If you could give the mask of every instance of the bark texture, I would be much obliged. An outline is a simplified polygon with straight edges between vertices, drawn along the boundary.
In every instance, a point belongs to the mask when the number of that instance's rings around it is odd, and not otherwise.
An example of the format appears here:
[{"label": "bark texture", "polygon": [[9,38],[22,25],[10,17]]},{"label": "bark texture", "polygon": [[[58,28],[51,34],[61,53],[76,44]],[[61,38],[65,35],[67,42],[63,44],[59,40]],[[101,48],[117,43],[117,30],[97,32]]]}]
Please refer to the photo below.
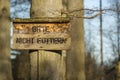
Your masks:
[{"label": "bark texture", "polygon": [[[31,80],[37,80],[35,79],[44,80],[63,80],[62,77],[62,66],[61,68],[62,64],[61,66],[62,61],[61,63],[62,58],[61,55],[61,51],[48,51],[41,50],[37,51],[34,51],[30,53],[31,71]],[[59,17],[66,16],[62,14],[61,11],[63,8],[62,4],[62,0],[32,0],[31,13],[31,18],[49,17]]]},{"label": "bark texture", "polygon": [[11,66],[10,53],[10,1],[8,0],[0,0],[0,80],[12,80]]},{"label": "bark texture", "polygon": [[31,4],[32,2],[31,11],[31,15],[29,15],[33,18],[47,17],[62,17],[62,16],[61,12],[63,8],[62,4],[62,0],[35,0],[37,1],[33,0],[32,0]]},{"label": "bark texture", "polygon": [[[85,80],[85,58],[84,43],[84,27],[83,22],[84,24],[83,20],[84,22],[83,18],[76,18],[72,17],[74,18],[71,20],[72,27],[71,28],[71,34],[72,40],[71,49],[72,50],[68,51],[67,60],[67,80]],[[68,10],[69,12],[74,10],[83,9],[84,7],[84,5],[83,1],[85,0],[69,0],[68,3]],[[84,11],[80,11],[78,12],[74,12],[73,15],[85,16],[84,15]]]},{"label": "bark texture", "polygon": [[[83,22],[83,18],[73,18],[73,20],[71,20],[72,28],[71,30],[72,42],[71,50],[69,52],[68,50],[67,61],[67,80],[85,80],[85,61],[84,44],[84,31]],[[49,17],[65,17],[66,15],[62,13],[63,11],[67,9],[65,5],[68,5],[68,11],[70,11],[78,9],[83,9],[83,0],[68,0],[68,4],[66,0],[32,0],[31,14],[31,18]],[[40,58],[39,67],[40,65],[39,69],[41,73],[39,73],[40,79],[43,80],[64,80],[59,77],[61,77],[61,73],[62,69],[60,65],[61,61],[62,57],[61,59],[60,53],[59,51],[55,52],[47,51],[39,51],[39,60]],[[37,77],[37,75],[35,78],[34,74],[38,74],[37,71],[37,52],[32,52],[31,55],[31,66],[34,66],[32,67],[31,68],[31,72],[33,80],[38,78]],[[76,13],[72,13],[75,14],[79,14],[79,16],[83,16],[84,14],[83,10],[82,12]]]}]

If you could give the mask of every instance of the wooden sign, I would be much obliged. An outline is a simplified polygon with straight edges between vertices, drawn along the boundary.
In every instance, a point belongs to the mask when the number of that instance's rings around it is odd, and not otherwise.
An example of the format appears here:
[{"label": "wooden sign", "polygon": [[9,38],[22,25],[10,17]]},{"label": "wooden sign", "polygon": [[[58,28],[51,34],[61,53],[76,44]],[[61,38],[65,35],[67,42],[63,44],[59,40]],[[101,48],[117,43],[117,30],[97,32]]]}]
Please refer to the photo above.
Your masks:
[{"label": "wooden sign", "polygon": [[68,19],[67,18],[55,19],[56,18],[52,19],[50,18],[49,20],[48,18],[46,19],[18,19],[14,20],[13,23],[14,28],[13,29],[13,42],[12,49],[36,49],[53,50],[65,50],[70,48],[71,38],[69,33],[70,31],[70,24]]}]

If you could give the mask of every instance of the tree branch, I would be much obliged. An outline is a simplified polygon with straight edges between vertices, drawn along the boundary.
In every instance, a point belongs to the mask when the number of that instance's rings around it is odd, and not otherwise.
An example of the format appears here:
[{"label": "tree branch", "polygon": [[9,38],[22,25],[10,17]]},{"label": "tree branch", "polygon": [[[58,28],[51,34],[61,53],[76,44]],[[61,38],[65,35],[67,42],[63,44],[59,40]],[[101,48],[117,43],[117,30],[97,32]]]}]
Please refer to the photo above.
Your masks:
[{"label": "tree branch", "polygon": [[[48,11],[51,12],[53,14],[55,14],[56,11],[62,13],[60,14],[65,14],[69,16],[67,17],[74,18],[81,18],[88,19],[92,19],[106,12],[107,11],[120,12],[120,10],[112,9],[102,9],[101,11],[98,9],[79,9],[68,11],[62,9],[61,11],[55,10],[54,11],[50,10]],[[98,12],[92,16],[80,16],[79,14],[81,14],[79,13],[83,11],[93,12],[90,14],[96,13],[94,12]],[[77,14],[79,15],[75,15]]]},{"label": "tree branch", "polygon": [[92,19],[104,13],[102,12],[100,12],[92,16],[85,16],[73,15],[75,14],[71,15],[67,15],[71,18],[81,18],[88,19]]}]

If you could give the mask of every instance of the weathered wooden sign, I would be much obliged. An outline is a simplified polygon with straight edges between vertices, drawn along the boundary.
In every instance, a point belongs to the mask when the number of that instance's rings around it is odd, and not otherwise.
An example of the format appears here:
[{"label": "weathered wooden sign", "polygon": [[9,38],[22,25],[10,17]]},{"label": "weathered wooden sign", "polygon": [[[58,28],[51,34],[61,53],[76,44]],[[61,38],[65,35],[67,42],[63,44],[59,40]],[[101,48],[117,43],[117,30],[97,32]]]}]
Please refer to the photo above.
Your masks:
[{"label": "weathered wooden sign", "polygon": [[54,18],[50,19],[52,18],[48,18],[46,19],[21,19],[23,20],[19,19],[13,20],[13,24],[14,28],[13,29],[13,42],[12,49],[36,49],[53,50],[65,50],[70,48],[71,38],[69,33],[70,31],[70,26],[69,19],[67,18]]}]

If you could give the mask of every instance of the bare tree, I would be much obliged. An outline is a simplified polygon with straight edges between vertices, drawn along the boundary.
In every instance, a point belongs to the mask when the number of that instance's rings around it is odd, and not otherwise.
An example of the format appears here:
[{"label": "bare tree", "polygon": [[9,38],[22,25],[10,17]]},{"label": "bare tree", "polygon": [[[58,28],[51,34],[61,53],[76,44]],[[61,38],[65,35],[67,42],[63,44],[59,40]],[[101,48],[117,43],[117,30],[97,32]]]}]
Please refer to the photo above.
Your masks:
[{"label": "bare tree", "polygon": [[[120,61],[120,12],[118,12],[117,13],[117,48],[118,46],[117,50],[119,58]],[[116,9],[119,11],[120,10],[119,6],[120,8],[120,2],[117,0],[116,3]]]},{"label": "bare tree", "polygon": [[114,29],[110,31],[108,31],[107,35],[109,39],[111,42],[111,47],[114,54],[118,56],[118,61],[120,57],[120,25],[119,27],[120,21],[120,10],[119,5],[120,7],[120,1],[119,0],[115,0],[113,1],[114,5],[110,5],[113,6],[114,10],[117,10],[115,11],[116,15],[115,13],[116,17],[116,25]]}]

